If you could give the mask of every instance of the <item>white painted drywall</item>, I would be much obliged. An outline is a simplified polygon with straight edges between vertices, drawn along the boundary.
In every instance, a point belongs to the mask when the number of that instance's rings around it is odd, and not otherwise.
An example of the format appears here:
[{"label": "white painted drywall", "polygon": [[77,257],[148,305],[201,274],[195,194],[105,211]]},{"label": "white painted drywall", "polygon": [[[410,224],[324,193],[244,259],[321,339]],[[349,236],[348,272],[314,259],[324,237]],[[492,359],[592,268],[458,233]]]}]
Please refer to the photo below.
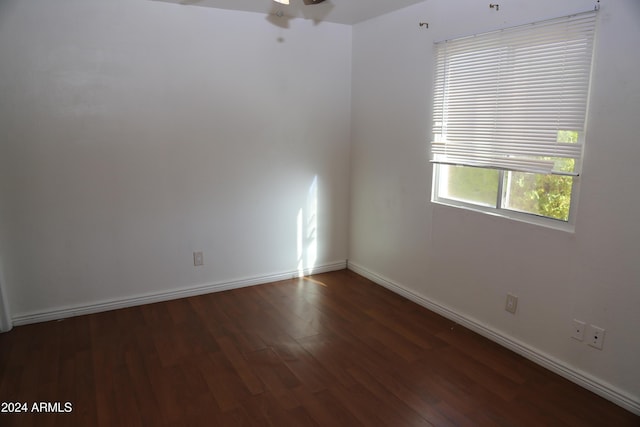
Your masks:
[{"label": "white painted drywall", "polygon": [[[599,15],[584,170],[581,180],[575,235],[496,217],[430,203],[432,169],[427,160],[431,128],[432,43],[436,41],[593,9],[594,0],[538,1],[513,0],[500,5],[498,13],[480,1],[462,0],[453,5],[445,0],[432,0],[353,26],[352,140],[350,261],[419,295],[529,347],[623,394],[640,407],[640,370],[637,363],[640,352],[640,200],[637,187],[640,180],[638,130],[640,111],[640,2],[633,0],[603,2]],[[574,318],[607,329],[602,352],[570,338],[570,323]],[[503,310],[508,291],[520,297],[516,316]],[[418,22],[429,22],[429,29],[419,28]]]},{"label": "white painted drywall", "polygon": [[4,285],[4,281],[2,271],[1,257],[0,259],[0,332],[6,332],[12,329],[13,323],[11,318],[11,314],[5,289]]},{"label": "white painted drywall", "polygon": [[[0,3],[0,102],[2,209],[0,219],[6,284],[13,318],[69,307],[83,306],[188,287],[271,275],[298,269],[297,220],[299,210],[308,205],[309,189],[317,175],[317,265],[346,260],[347,250],[351,26],[294,20],[285,29],[270,23],[263,14],[229,11],[144,0],[19,0]],[[192,251],[204,251],[204,267],[193,267]]]}]

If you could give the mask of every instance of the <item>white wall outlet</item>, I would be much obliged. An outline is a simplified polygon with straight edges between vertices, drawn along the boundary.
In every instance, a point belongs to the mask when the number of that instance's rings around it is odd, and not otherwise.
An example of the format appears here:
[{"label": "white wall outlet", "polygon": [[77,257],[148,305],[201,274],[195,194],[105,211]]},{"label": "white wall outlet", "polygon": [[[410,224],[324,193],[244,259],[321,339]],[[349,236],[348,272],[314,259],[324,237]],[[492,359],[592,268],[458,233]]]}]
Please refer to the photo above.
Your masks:
[{"label": "white wall outlet", "polygon": [[605,333],[604,329],[594,325],[589,325],[587,335],[588,345],[598,349],[602,350]]},{"label": "white wall outlet", "polygon": [[511,294],[507,294],[506,302],[505,306],[505,310],[511,313],[515,314],[517,307],[518,297],[516,296]]},{"label": "white wall outlet", "polygon": [[194,252],[193,254],[193,258],[194,266],[202,266],[203,264],[203,252],[199,251],[200,252]]},{"label": "white wall outlet", "polygon": [[579,341],[583,341],[584,340],[585,332],[586,323],[576,319],[573,319],[572,324],[572,333],[571,337]]}]

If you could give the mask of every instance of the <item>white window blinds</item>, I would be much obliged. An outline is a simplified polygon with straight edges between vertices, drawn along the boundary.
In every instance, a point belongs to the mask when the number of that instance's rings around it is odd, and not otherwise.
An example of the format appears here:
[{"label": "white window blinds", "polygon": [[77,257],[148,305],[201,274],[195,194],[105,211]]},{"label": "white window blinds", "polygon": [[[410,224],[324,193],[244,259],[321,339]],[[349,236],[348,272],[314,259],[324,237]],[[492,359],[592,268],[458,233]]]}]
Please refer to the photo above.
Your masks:
[{"label": "white window blinds", "polygon": [[[578,175],[582,154],[582,143],[588,95],[596,11],[473,36],[436,43],[436,73],[434,93],[434,139],[432,143],[432,162],[538,173]],[[554,170],[555,159],[575,159],[573,171]],[[580,137],[577,142],[562,142],[558,135],[567,131],[578,133]]]}]

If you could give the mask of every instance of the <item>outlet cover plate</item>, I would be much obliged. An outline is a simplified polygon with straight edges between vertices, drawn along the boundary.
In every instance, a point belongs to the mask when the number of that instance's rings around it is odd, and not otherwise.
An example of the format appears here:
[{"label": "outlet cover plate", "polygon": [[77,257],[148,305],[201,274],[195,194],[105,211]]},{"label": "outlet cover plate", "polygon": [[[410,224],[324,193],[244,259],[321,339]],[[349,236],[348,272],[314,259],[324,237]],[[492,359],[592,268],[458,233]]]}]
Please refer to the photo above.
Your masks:
[{"label": "outlet cover plate", "polygon": [[515,314],[517,307],[518,297],[512,294],[507,294],[506,302],[505,306],[505,310],[511,313]]},{"label": "outlet cover plate", "polygon": [[581,320],[574,319],[572,322],[572,333],[571,337],[579,341],[583,341],[584,339],[586,326],[585,322],[579,321]]},{"label": "outlet cover plate", "polygon": [[604,329],[594,325],[589,325],[588,330],[587,336],[587,340],[588,345],[597,349],[602,350],[603,346],[603,343],[605,335],[605,331]]},{"label": "outlet cover plate", "polygon": [[202,266],[203,264],[203,252],[199,251],[193,253],[194,266]]}]

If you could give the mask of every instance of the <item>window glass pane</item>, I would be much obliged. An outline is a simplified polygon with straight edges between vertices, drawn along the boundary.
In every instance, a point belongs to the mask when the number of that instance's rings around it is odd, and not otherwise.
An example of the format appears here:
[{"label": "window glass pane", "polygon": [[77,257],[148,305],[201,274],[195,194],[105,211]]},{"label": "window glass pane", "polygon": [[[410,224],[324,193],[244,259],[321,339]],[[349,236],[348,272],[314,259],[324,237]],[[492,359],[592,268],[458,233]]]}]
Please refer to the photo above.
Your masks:
[{"label": "window glass pane", "polygon": [[568,222],[573,181],[573,177],[569,176],[547,175],[518,172],[507,172],[504,177],[503,208],[539,215]]},{"label": "window glass pane", "polygon": [[496,203],[498,194],[499,172],[495,170],[470,167],[439,165],[439,177],[438,196],[440,197],[458,200],[484,206],[496,207]]}]

